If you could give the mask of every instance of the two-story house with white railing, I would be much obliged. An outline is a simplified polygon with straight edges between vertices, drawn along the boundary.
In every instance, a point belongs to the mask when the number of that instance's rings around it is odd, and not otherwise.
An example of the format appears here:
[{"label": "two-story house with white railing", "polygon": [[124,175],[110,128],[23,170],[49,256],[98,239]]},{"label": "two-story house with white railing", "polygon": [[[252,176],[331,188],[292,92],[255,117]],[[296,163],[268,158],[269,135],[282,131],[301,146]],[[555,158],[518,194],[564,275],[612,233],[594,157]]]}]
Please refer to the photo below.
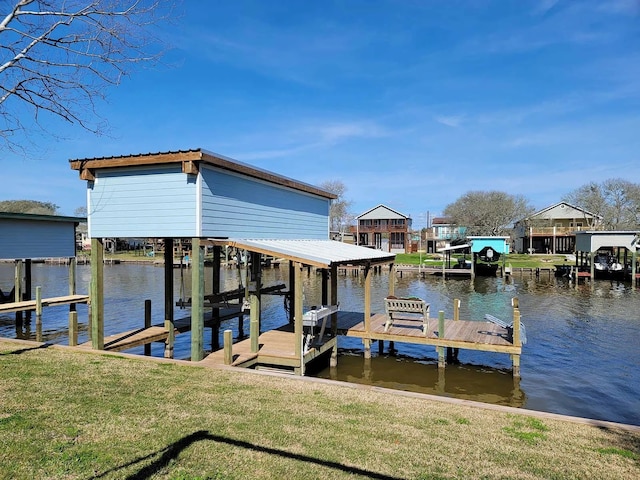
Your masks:
[{"label": "two-story house with white railing", "polygon": [[575,232],[585,230],[596,230],[601,229],[602,217],[584,209],[565,202],[561,202],[538,211],[514,224],[514,250],[518,253],[547,253],[551,254],[562,253],[574,253],[576,237]]}]

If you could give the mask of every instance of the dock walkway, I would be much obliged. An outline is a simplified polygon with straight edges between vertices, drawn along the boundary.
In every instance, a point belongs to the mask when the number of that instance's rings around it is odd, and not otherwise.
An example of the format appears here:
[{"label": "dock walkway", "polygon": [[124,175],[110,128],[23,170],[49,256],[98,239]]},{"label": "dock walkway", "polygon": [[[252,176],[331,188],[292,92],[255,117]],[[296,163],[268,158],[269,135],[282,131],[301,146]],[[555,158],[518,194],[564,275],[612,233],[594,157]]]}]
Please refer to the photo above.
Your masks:
[{"label": "dock walkway", "polygon": [[[88,303],[90,298],[88,295],[75,294],[77,295],[71,295],[41,299],[41,306],[44,307],[65,305],[83,303]],[[37,308],[37,300],[27,300],[18,302],[4,303],[0,303],[0,313],[24,312],[29,311],[35,311]]]}]

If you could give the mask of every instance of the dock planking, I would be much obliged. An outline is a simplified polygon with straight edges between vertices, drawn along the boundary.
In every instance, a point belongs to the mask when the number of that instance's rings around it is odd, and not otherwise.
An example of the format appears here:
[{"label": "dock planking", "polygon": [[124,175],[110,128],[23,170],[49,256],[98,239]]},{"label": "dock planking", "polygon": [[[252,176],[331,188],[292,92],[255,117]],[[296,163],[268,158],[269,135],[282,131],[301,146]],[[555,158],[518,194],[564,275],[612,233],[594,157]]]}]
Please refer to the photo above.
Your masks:
[{"label": "dock planking", "polygon": [[[366,332],[363,313],[348,312],[347,322],[342,323],[339,316],[339,329],[343,335],[364,339],[401,342],[428,345],[436,347],[446,347],[514,354],[521,354],[522,346],[516,346],[508,340],[508,334],[506,329],[488,321],[477,321],[445,319],[444,338],[438,338],[438,318],[429,319],[427,335],[423,333],[421,323],[409,320],[397,319],[386,333],[384,329],[387,318],[385,314],[373,314],[370,318],[370,333]],[[357,323],[353,323],[357,316],[361,320]]]},{"label": "dock planking", "polygon": [[[41,300],[42,307],[58,306],[65,305],[83,303],[88,303],[90,298],[88,295],[75,294],[77,295],[70,295],[57,297],[45,298]],[[0,304],[0,313],[6,313],[30,311],[35,311],[37,307],[37,300],[27,300],[18,302],[4,303]]]}]

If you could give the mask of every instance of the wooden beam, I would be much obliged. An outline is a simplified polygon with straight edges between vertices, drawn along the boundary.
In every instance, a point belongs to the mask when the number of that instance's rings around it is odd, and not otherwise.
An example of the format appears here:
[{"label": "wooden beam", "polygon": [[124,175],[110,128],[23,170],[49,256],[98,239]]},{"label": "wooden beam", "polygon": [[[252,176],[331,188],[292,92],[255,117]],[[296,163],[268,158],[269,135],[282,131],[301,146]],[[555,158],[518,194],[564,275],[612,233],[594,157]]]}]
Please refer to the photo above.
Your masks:
[{"label": "wooden beam", "polygon": [[295,354],[298,359],[300,359],[300,367],[299,374],[303,376],[304,361],[302,353],[303,341],[303,297],[302,274],[302,263],[295,263],[294,266],[295,304],[295,312],[294,316],[295,320],[294,326],[295,342]]},{"label": "wooden beam", "polygon": [[104,244],[102,238],[91,238],[91,290],[90,294],[91,298],[91,329],[92,349],[104,350]]},{"label": "wooden beam", "polygon": [[182,164],[182,173],[193,175],[197,175],[199,172],[198,163],[193,161],[189,160],[187,161],[183,161]]},{"label": "wooden beam", "polygon": [[204,348],[203,344],[204,340],[204,246],[202,246],[199,238],[195,237],[192,240],[192,290],[191,294],[192,302],[192,316],[191,321],[192,325],[191,334],[191,361],[201,361],[204,356]]},{"label": "wooden beam", "polygon": [[164,238],[164,245],[164,326],[168,333],[168,337],[165,343],[164,358],[174,358],[175,329],[173,301],[174,303],[174,286],[173,263],[173,258],[174,238]]}]

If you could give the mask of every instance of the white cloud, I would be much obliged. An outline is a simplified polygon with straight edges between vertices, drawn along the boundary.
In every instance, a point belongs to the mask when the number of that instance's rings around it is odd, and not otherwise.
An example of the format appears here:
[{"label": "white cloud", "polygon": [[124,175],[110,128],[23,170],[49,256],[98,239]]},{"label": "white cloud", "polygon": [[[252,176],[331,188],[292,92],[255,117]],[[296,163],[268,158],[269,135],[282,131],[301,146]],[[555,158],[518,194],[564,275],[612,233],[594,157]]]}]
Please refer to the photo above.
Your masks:
[{"label": "white cloud", "polygon": [[443,115],[439,115],[434,117],[437,122],[450,127],[459,127],[461,124],[465,116],[463,115],[451,115],[447,116]]}]

